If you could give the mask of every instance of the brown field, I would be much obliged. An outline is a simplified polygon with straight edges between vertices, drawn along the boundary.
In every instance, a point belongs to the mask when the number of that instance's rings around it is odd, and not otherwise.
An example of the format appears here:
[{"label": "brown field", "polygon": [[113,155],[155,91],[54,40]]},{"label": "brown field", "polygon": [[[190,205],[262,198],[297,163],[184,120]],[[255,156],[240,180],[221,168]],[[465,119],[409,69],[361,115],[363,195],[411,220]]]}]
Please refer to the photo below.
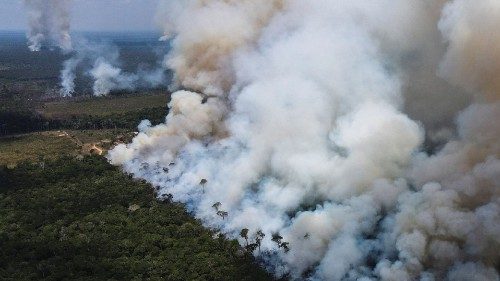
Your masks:
[{"label": "brown field", "polygon": [[6,165],[11,166],[23,161],[30,161],[35,162],[44,159],[55,159],[63,155],[67,155],[76,154],[78,146],[67,138],[59,137],[55,134],[43,132],[39,133],[36,133],[0,138],[0,165]]},{"label": "brown field", "polygon": [[48,102],[38,106],[37,110],[45,116],[49,118],[67,118],[73,116],[91,115],[96,116],[104,116],[117,113],[123,113],[148,108],[165,107],[169,100],[169,95],[166,93],[154,93],[156,94],[140,95],[130,95],[118,97],[89,98],[73,100],[64,100]]},{"label": "brown field", "polygon": [[90,149],[95,145],[105,151],[111,147],[117,141],[117,137],[127,140],[131,135],[125,130],[116,129],[118,130],[101,130],[63,131],[55,131],[39,132],[0,138],[0,166],[5,165],[12,166],[24,161],[37,162],[47,159],[55,159],[59,158],[63,155],[75,156],[92,153]]}]

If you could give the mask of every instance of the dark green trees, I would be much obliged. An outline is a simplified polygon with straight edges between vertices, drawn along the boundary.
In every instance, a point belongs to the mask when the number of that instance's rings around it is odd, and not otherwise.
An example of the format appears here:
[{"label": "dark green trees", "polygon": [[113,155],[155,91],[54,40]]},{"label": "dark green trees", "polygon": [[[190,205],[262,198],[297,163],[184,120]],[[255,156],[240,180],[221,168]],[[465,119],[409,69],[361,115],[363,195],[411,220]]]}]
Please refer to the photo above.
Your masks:
[{"label": "dark green trees", "polygon": [[241,248],[235,240],[228,240],[221,235],[214,240],[215,233],[206,229],[186,212],[181,204],[157,201],[153,189],[145,183],[134,181],[99,157],[87,157],[80,161],[72,158],[66,158],[55,161],[47,161],[43,170],[39,165],[23,164],[14,169],[0,168],[0,280],[271,280],[270,276],[256,265],[251,255],[239,255]]}]

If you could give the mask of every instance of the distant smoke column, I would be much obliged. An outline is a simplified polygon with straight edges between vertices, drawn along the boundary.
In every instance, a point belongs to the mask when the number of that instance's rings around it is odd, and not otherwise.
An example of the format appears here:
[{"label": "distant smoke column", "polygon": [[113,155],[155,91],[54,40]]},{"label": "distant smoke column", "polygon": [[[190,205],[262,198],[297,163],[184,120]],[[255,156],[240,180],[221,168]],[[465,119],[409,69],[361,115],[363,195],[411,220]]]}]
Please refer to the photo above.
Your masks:
[{"label": "distant smoke column", "polygon": [[123,89],[128,90],[134,89],[140,87],[157,87],[166,83],[166,77],[163,67],[157,66],[152,69],[139,68],[135,73],[124,72],[121,68],[119,49],[114,45],[92,42],[80,38],[74,42],[74,49],[70,56],[63,64],[63,68],[60,73],[61,87],[60,92],[61,96],[68,97],[73,95],[75,91],[75,82],[77,66],[81,67],[82,74],[89,76],[93,81],[93,94],[96,96],[103,96],[108,94],[113,90],[119,90]]},{"label": "distant smoke column", "polygon": [[94,68],[89,72],[94,79],[93,92],[95,96],[103,96],[108,94],[113,89],[117,87],[117,83],[115,81],[121,74],[121,70],[111,65],[107,62],[100,58],[96,63]]},{"label": "distant smoke column", "polygon": [[63,63],[63,68],[61,71],[60,77],[61,81],[61,87],[62,87],[60,92],[62,97],[71,97],[75,91],[75,85],[76,73],[75,75],[76,68],[81,61],[81,57],[76,56],[71,58],[67,60]]},{"label": "distant smoke column", "polygon": [[133,74],[125,73],[118,67],[113,65],[101,57],[96,60],[94,66],[89,73],[94,78],[93,92],[94,96],[104,96],[109,94],[113,90],[118,90],[125,89],[130,90],[136,87],[138,80],[137,75]]},{"label": "distant smoke column", "polygon": [[118,65],[120,65],[113,61],[107,61],[102,58],[98,58],[95,62],[93,67],[89,72],[90,76],[94,79],[93,92],[94,96],[104,96],[109,94],[113,90],[132,90],[141,87],[156,87],[165,83],[164,69],[156,69],[151,71],[141,70],[131,73],[123,71]]},{"label": "distant smoke column", "polygon": [[51,46],[56,46],[60,48],[64,51],[68,51],[72,49],[72,46],[70,33],[69,4],[70,0],[26,0],[24,1],[28,11],[28,21],[29,23],[28,40],[29,47],[31,51],[39,51],[44,44]]}]

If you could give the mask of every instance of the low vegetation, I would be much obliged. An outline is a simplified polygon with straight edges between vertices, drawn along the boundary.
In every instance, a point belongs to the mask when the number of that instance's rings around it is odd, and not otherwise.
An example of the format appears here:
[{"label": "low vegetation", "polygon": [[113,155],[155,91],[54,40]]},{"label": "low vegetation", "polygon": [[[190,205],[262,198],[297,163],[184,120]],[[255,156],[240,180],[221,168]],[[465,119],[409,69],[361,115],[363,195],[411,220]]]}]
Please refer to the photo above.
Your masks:
[{"label": "low vegetation", "polygon": [[38,111],[43,113],[43,117],[50,118],[60,119],[63,118],[70,118],[76,116],[107,116],[115,114],[126,113],[143,110],[143,109],[158,108],[160,107],[165,108],[168,101],[168,95],[163,92],[146,95],[131,95],[131,94],[115,97],[117,96],[94,98],[82,98],[70,100],[61,100],[48,102],[44,103],[37,108]]},{"label": "low vegetation", "polygon": [[54,160],[63,155],[76,155],[77,151],[77,146],[66,138],[59,137],[55,131],[54,133],[38,133],[6,137],[0,138],[0,165],[13,166],[23,161],[36,162],[43,159],[48,160]]},{"label": "low vegetation", "polygon": [[44,102],[39,101],[31,103],[21,100],[0,105],[0,136],[50,130],[86,130],[109,129],[120,129],[135,130],[139,121],[147,118],[154,124],[163,122],[167,112],[168,95],[164,94],[154,94],[140,95],[132,94],[99,98],[82,98],[74,100],[68,100],[60,99],[56,101]]},{"label": "low vegetation", "polygon": [[122,129],[111,129],[107,130],[76,130],[54,131],[37,132],[33,133],[0,137],[0,165],[13,166],[25,161],[32,162],[36,162],[46,160],[54,160],[64,156],[79,156],[93,154],[88,147],[96,146],[105,150],[109,149],[112,145],[118,142],[127,142],[133,135],[129,131]]}]

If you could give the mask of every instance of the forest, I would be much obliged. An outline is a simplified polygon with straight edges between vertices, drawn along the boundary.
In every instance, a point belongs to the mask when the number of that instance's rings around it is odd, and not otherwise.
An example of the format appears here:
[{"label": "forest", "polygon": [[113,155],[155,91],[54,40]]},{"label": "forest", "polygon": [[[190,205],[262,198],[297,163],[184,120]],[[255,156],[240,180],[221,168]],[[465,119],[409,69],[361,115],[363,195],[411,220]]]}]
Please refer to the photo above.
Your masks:
[{"label": "forest", "polygon": [[132,134],[140,120],[149,119],[154,125],[164,121],[169,96],[162,93],[142,94],[120,93],[107,97],[46,100],[31,99],[25,95],[10,96],[5,90],[0,96],[5,102],[0,104],[0,280],[212,280],[273,280],[272,276],[263,269],[253,255],[258,245],[253,240],[242,247],[236,240],[229,239],[216,231],[207,229],[186,210],[184,205],[173,202],[170,197],[158,198],[154,188],[145,182],[136,180],[108,163],[104,156],[83,150],[87,145],[101,146],[124,141]]},{"label": "forest", "polygon": [[205,228],[188,214],[182,204],[174,203],[168,199],[161,201],[157,200],[153,188],[145,182],[136,180],[110,165],[100,156],[88,156],[81,159],[62,157],[56,160],[33,163],[21,163],[14,168],[0,167],[0,280],[7,280],[272,280],[271,276],[258,266],[252,255],[240,246],[237,241],[227,239],[222,235]]}]

